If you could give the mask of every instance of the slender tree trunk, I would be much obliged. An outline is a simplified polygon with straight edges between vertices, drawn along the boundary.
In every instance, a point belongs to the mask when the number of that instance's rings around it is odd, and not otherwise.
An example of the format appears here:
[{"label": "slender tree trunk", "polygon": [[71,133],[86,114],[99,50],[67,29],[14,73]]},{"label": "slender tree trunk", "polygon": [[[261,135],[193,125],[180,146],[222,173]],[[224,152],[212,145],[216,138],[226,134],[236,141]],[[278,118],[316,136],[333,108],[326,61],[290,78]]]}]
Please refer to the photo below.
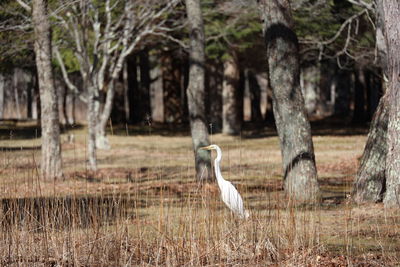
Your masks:
[{"label": "slender tree trunk", "polygon": [[4,113],[3,115],[4,109],[4,96],[5,82],[5,75],[1,74],[0,75],[0,119],[3,119]]},{"label": "slender tree trunk", "polygon": [[127,93],[129,101],[129,115],[128,119],[130,123],[134,123],[137,119],[135,118],[136,114],[135,113],[135,109],[137,109],[137,107],[135,107],[135,91],[136,93],[138,89],[137,68],[136,57],[135,55],[131,55],[127,57],[126,65],[127,63],[127,75],[128,93]]},{"label": "slender tree trunk", "polygon": [[190,31],[190,59],[189,82],[187,89],[187,97],[189,112],[190,125],[195,159],[196,173],[196,177],[198,181],[210,180],[212,176],[211,161],[211,157],[209,151],[198,149],[201,147],[209,145],[207,124],[205,116],[205,104],[204,100],[205,94],[205,65],[204,36],[204,27],[200,4],[200,0],[186,0],[186,8]]},{"label": "slender tree trunk", "polygon": [[173,52],[171,51],[165,53],[162,59],[163,100],[164,100],[164,121],[168,123],[181,123],[183,120],[183,116],[181,104],[181,71],[180,60],[173,56]]},{"label": "slender tree trunk", "polygon": [[351,73],[346,70],[338,69],[335,75],[336,83],[335,91],[334,98],[335,96],[334,105],[334,116],[344,119],[348,118],[350,113],[351,88],[352,84],[351,79]]},{"label": "slender tree trunk", "polygon": [[67,126],[69,125],[69,121],[67,109],[68,101],[67,103],[68,95],[68,89],[66,85],[64,83],[63,87],[62,104],[62,111],[64,118],[66,127]]},{"label": "slender tree trunk", "polygon": [[400,16],[400,2],[397,0],[383,0],[383,6],[385,22],[385,32],[387,47],[388,79],[389,77],[388,91],[389,115],[388,130],[387,134],[388,138],[387,142],[388,146],[388,151],[386,161],[386,173],[387,177],[386,186],[386,192],[384,198],[385,207],[392,207],[396,206],[400,209],[400,37],[400,25],[397,20]]},{"label": "slender tree trunk", "polygon": [[366,119],[365,102],[365,93],[366,85],[364,72],[363,68],[359,67],[358,67],[354,74],[355,81],[354,86],[354,109],[352,121],[355,124],[360,124],[365,123]]},{"label": "slender tree trunk", "polygon": [[113,78],[108,84],[108,85],[105,102],[104,105],[103,110],[99,115],[98,114],[99,118],[98,124],[96,130],[96,147],[99,149],[106,149],[104,150],[110,149],[110,146],[109,141],[106,135],[106,129],[112,110],[115,92],[115,81]]},{"label": "slender tree trunk", "polygon": [[41,172],[43,177],[47,180],[62,177],[62,168],[60,138],[59,118],[57,96],[54,84],[53,72],[51,64],[51,45],[50,26],[47,14],[47,2],[43,0],[32,0],[32,18],[34,26],[35,40],[34,46],[36,58],[41,99],[41,106],[42,114],[41,118],[42,136],[42,149]]},{"label": "slender tree trunk", "polygon": [[224,67],[223,90],[223,128],[222,133],[230,135],[238,135],[241,130],[241,125],[239,117],[240,115],[238,99],[239,87],[240,73],[236,57],[237,56],[233,55],[224,62]]},{"label": "slender tree trunk", "polygon": [[312,64],[305,67],[301,69],[301,78],[302,90],[304,98],[305,103],[305,107],[308,115],[312,115],[316,113],[318,105],[319,100],[318,95],[319,97],[319,87],[320,71],[319,64]]},{"label": "slender tree trunk", "polygon": [[89,85],[88,89],[87,106],[87,113],[88,131],[88,135],[87,146],[88,150],[87,153],[89,168],[90,170],[95,171],[97,170],[96,145],[96,136],[97,132],[96,129],[98,118],[98,113],[96,109],[96,105],[95,101],[96,95],[96,91],[94,87]]},{"label": "slender tree trunk", "polygon": [[19,87],[20,83],[19,82],[20,76],[21,78],[21,73],[19,69],[16,68],[14,69],[13,78],[14,97],[15,103],[16,116],[19,120],[20,119],[22,118],[21,113],[20,106]]},{"label": "slender tree trunk", "polygon": [[284,179],[285,189],[290,197],[300,202],[304,202],[313,201],[319,197],[319,190],[310,125],[306,115],[300,84],[299,51],[298,40],[296,35],[292,29],[292,20],[289,2],[285,0],[278,0],[274,1],[266,0],[260,0],[259,3],[265,22],[265,40],[267,48],[267,55],[269,75],[269,83],[273,91],[273,105],[275,120],[280,141],[283,160]]},{"label": "slender tree trunk", "polygon": [[28,119],[32,119],[32,110],[33,100],[32,96],[33,86],[33,79],[32,76],[29,82],[28,81],[27,92],[27,98],[26,102],[27,112],[27,117]]},{"label": "slender tree trunk", "polygon": [[[386,159],[388,150],[387,141],[387,132],[389,115],[388,96],[386,95],[381,98],[378,106],[372,120],[365,148],[361,160],[361,164],[358,170],[353,187],[352,198],[358,203],[383,201],[383,195],[386,190]],[[376,32],[377,38],[381,35],[384,28],[382,0],[376,1],[377,6],[376,10],[377,24]],[[382,59],[377,58],[384,73],[387,73],[386,56],[386,44],[383,45],[380,40],[378,57],[386,57]],[[366,79],[368,90],[367,92],[371,92],[371,79],[371,74],[365,76]],[[372,103],[372,97],[369,93],[369,103]],[[371,108],[371,105],[367,105]]]},{"label": "slender tree trunk", "polygon": [[261,89],[256,76],[253,71],[248,71],[248,78],[250,95],[251,103],[251,121],[254,122],[258,123],[262,121],[262,116],[260,103],[261,99]]},{"label": "slender tree trunk", "polygon": [[140,80],[139,92],[140,96],[140,117],[142,122],[147,122],[151,119],[150,96],[150,86],[151,82],[150,73],[150,69],[149,52],[146,48],[139,53]]},{"label": "slender tree trunk", "polygon": [[206,98],[208,123],[210,124],[210,130],[212,134],[221,132],[222,128],[222,94],[223,72],[223,68],[222,63],[216,61],[212,61],[207,65],[206,72],[207,97]]}]

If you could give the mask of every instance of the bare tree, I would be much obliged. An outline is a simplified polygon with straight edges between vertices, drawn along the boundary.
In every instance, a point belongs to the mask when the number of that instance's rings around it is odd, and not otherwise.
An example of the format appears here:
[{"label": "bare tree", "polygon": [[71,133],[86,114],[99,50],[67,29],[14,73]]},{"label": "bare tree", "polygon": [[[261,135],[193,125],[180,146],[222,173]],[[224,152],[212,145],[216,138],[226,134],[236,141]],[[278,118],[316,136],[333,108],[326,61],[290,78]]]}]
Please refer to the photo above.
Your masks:
[{"label": "bare tree", "polygon": [[389,115],[387,135],[387,139],[388,151],[386,161],[386,192],[383,200],[386,207],[400,206],[400,78],[400,25],[397,20],[400,16],[400,2],[397,0],[384,0],[383,3],[383,9],[385,24],[385,33],[387,48],[387,53],[388,75],[389,80],[388,89],[388,99]]},{"label": "bare tree", "polygon": [[285,189],[290,197],[300,202],[315,200],[319,194],[319,187],[317,181],[317,176],[313,146],[311,135],[310,125],[307,118],[300,86],[299,50],[297,37],[292,28],[293,26],[290,4],[288,0],[260,0],[259,4],[265,24],[265,30],[264,32],[267,49],[267,53],[269,84],[273,91],[273,107],[276,124],[282,150]]},{"label": "bare tree", "polygon": [[189,114],[193,147],[195,156],[196,176],[198,180],[209,180],[212,176],[210,152],[198,148],[209,145],[207,123],[205,115],[205,63],[204,32],[204,27],[200,4],[200,0],[186,0],[186,7],[190,30],[190,55],[189,84],[187,88],[187,94]]},{"label": "bare tree", "polygon": [[[88,156],[90,169],[97,170],[96,155],[96,148],[110,149],[105,130],[110,116],[115,92],[114,87],[115,82],[119,77],[124,65],[125,60],[140,44],[147,37],[151,35],[159,35],[166,36],[165,32],[171,30],[165,25],[169,17],[165,15],[177,4],[178,0],[167,1],[163,3],[152,1],[138,1],[128,0],[123,2],[119,1],[106,0],[104,4],[89,0],[71,2],[65,10],[54,15],[62,29],[65,38],[60,40],[55,49],[56,55],[62,71],[63,77],[70,90],[77,92],[77,88],[69,78],[61,48],[65,50],[72,46],[73,54],[78,64],[83,83],[87,89],[88,123]],[[105,103],[100,102],[102,94],[105,94]]]},{"label": "bare tree", "polygon": [[57,96],[54,84],[53,71],[51,63],[52,59],[51,46],[51,33],[50,25],[47,13],[47,0],[32,0],[32,18],[35,36],[34,48],[35,52],[41,102],[41,114],[42,150],[41,170],[43,178],[48,179],[58,178],[62,176],[62,162],[61,157],[60,134]]}]

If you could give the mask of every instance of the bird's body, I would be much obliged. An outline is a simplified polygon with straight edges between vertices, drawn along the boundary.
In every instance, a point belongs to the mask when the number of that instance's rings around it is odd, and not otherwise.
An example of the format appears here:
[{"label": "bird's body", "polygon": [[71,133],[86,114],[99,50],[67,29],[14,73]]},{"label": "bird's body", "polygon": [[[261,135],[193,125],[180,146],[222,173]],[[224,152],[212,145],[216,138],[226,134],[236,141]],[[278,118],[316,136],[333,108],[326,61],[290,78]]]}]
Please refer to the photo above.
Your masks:
[{"label": "bird's body", "polygon": [[220,189],[221,197],[223,201],[228,207],[230,209],[236,214],[242,218],[248,218],[249,214],[244,208],[243,201],[240,195],[232,183],[228,181],[223,178],[220,169],[220,162],[222,158],[222,152],[220,148],[216,145],[210,145],[210,146],[202,148],[208,150],[216,150],[217,156],[214,161],[214,165],[215,173],[218,185]]}]

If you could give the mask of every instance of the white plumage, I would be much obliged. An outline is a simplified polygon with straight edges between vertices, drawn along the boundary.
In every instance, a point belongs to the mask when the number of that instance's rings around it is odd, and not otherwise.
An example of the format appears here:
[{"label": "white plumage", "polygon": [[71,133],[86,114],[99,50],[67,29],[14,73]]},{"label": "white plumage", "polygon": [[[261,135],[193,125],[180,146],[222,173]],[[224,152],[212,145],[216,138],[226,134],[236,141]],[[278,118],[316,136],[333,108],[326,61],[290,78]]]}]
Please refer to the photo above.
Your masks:
[{"label": "white plumage", "polygon": [[232,183],[228,181],[223,178],[220,169],[220,162],[222,158],[222,152],[218,145],[213,144],[209,146],[200,148],[206,150],[216,150],[217,156],[214,161],[214,167],[218,185],[219,186],[222,200],[228,207],[230,209],[237,215],[241,218],[249,218],[249,213],[244,208],[243,202],[242,198],[239,193],[236,189],[232,184]]}]

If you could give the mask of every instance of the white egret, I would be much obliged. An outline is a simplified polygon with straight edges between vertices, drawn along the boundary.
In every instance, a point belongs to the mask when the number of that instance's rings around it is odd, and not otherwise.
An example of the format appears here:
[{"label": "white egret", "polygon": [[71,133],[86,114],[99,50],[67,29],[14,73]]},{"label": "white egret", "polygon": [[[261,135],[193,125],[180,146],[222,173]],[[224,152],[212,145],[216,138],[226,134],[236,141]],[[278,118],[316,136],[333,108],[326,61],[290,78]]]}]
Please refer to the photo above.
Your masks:
[{"label": "white egret", "polygon": [[239,193],[236,189],[232,184],[232,183],[228,181],[223,178],[220,169],[220,163],[222,156],[222,152],[218,145],[213,144],[206,147],[202,147],[199,149],[210,150],[216,150],[217,155],[214,161],[214,167],[218,185],[220,189],[221,197],[223,201],[228,207],[230,209],[241,218],[249,218],[249,213],[244,208],[243,201]]}]

